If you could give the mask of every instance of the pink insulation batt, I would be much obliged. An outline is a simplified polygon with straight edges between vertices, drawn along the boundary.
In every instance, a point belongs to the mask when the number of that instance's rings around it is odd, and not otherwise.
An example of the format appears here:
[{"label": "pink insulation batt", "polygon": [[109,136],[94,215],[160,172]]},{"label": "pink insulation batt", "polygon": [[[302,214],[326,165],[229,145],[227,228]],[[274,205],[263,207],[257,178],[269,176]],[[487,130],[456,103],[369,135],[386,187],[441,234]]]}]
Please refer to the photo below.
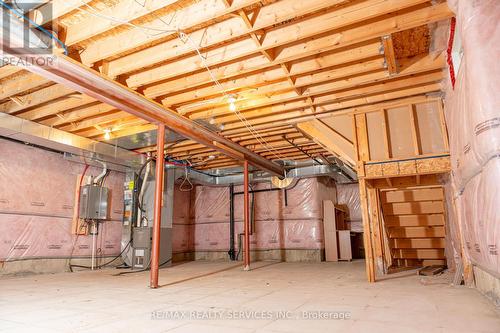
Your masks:
[{"label": "pink insulation batt", "polygon": [[456,209],[453,215],[456,224],[453,228],[462,230],[465,254],[471,262],[496,277],[500,277],[500,215],[499,211],[500,193],[498,186],[500,182],[500,96],[498,89],[500,82],[500,66],[498,60],[500,52],[500,36],[499,32],[500,8],[497,0],[472,1],[468,0],[448,0],[448,4],[456,15],[455,35],[462,41],[463,55],[460,61],[454,60],[454,69],[458,71],[454,87],[449,79],[446,85],[445,112],[449,135],[452,170],[452,180],[451,193]]},{"label": "pink insulation batt", "polygon": [[[250,239],[252,249],[256,250],[277,249],[320,249],[324,248],[323,237],[323,225],[322,200],[331,200],[336,202],[335,183],[327,178],[309,178],[298,180],[295,186],[287,191],[288,205],[285,205],[284,191],[280,190],[268,192],[255,193],[255,204],[254,208],[255,220],[255,230]],[[229,187],[196,186],[191,194],[190,211],[190,217],[189,222],[184,216],[174,220],[174,253],[193,251],[228,251],[230,238],[229,213],[230,201]],[[243,232],[243,195],[235,195],[235,245],[238,246],[238,234]],[[270,184],[266,183],[253,184],[253,189],[261,189],[270,188]],[[181,195],[183,204],[187,202],[185,193],[177,191],[176,196]],[[243,190],[243,186],[235,186],[235,193]],[[175,207],[179,207],[176,200]]]},{"label": "pink insulation batt", "polygon": [[[73,216],[77,176],[83,172],[84,165],[66,160],[61,154],[47,151],[11,141],[0,140],[0,178],[2,185],[0,189],[0,260],[47,258],[61,258],[91,256],[91,236],[76,236],[71,234],[72,216]],[[124,174],[112,170],[105,182],[105,186],[111,189],[111,199],[110,208],[111,220],[101,224],[97,241],[98,255],[115,255],[120,253],[121,229],[121,221],[123,213],[123,192]],[[97,176],[102,170],[97,168],[88,168],[87,175]]]}]

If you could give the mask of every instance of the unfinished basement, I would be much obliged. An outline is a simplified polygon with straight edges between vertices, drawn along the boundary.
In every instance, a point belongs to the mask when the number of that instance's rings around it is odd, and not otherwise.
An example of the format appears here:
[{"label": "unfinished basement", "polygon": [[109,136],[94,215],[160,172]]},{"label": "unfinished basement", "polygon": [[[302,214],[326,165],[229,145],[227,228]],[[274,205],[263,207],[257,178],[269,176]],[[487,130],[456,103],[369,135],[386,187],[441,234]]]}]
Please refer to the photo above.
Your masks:
[{"label": "unfinished basement", "polygon": [[116,332],[221,333],[385,332],[500,333],[500,51],[500,1],[494,0],[0,0],[0,332]]}]

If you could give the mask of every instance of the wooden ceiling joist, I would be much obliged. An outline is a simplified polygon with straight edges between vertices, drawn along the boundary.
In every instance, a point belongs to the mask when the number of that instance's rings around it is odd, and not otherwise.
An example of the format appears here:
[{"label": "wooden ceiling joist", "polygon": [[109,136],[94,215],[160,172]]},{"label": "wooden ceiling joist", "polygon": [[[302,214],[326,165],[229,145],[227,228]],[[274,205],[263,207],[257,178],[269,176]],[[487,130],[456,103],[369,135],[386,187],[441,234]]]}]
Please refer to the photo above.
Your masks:
[{"label": "wooden ceiling joist", "polygon": [[[324,52],[375,39],[380,37],[381,32],[385,35],[398,31],[412,28],[449,17],[450,13],[448,7],[444,4],[419,9],[413,12],[394,16],[363,25],[355,26],[339,32],[342,27],[350,26],[373,17],[382,16],[410,6],[428,1],[402,0],[394,0],[384,2],[376,1],[380,7],[365,7],[367,3],[358,3],[358,11],[348,8],[311,18],[309,22],[303,20],[276,28],[267,33],[261,48],[256,48],[250,37],[238,40],[232,43],[204,54],[207,66],[216,67],[223,63],[246,57],[269,48],[276,48],[276,56],[272,64],[266,57],[260,66],[274,65],[292,61],[316,54],[320,50]],[[170,63],[130,75],[126,81],[129,87],[137,87],[187,74],[200,69],[200,58],[194,54]],[[145,89],[145,94],[151,97]],[[306,40],[311,37],[315,39]]]},{"label": "wooden ceiling joist", "polygon": [[[74,59],[158,102],[171,111],[214,129],[222,136],[268,159],[284,158],[302,160],[321,155],[339,157],[351,165],[353,161],[350,139],[320,119],[333,115],[352,114],[382,107],[401,101],[426,101],[426,94],[439,92],[445,63],[443,54],[429,54],[430,36],[427,25],[453,16],[446,3],[427,0],[309,0],[174,0],[139,3],[122,0],[81,0],[77,2],[55,0],[30,13],[30,17],[48,28],[50,23],[62,32],[61,36]],[[111,130],[112,139],[153,130],[157,127],[148,121],[59,84],[12,66],[2,66],[0,70],[0,111],[88,138],[104,140],[104,130]],[[188,158],[201,163],[200,168],[235,166],[235,161],[202,144],[188,139],[173,145],[166,144],[166,154],[178,158]],[[228,94],[234,94],[239,115],[229,109]],[[155,147],[142,147],[139,152],[155,151]],[[46,14],[52,9],[53,20]]]}]

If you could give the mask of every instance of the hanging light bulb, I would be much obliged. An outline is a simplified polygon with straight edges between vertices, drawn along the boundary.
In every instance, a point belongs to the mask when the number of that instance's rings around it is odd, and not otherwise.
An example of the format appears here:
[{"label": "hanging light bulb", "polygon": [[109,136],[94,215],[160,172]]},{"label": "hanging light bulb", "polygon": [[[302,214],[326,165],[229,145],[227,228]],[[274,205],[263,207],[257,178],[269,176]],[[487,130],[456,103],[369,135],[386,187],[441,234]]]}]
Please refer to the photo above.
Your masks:
[{"label": "hanging light bulb", "polygon": [[231,94],[227,96],[227,99],[229,103],[229,108],[232,112],[236,111],[236,104],[235,104],[237,97],[236,99],[236,95],[232,94]]},{"label": "hanging light bulb", "polygon": [[235,103],[230,103],[229,106],[230,111],[234,112],[235,110],[236,112],[236,107]]},{"label": "hanging light bulb", "polygon": [[104,132],[104,139],[106,140],[110,140],[111,138],[111,134],[110,136],[111,130],[109,129],[105,129]]}]

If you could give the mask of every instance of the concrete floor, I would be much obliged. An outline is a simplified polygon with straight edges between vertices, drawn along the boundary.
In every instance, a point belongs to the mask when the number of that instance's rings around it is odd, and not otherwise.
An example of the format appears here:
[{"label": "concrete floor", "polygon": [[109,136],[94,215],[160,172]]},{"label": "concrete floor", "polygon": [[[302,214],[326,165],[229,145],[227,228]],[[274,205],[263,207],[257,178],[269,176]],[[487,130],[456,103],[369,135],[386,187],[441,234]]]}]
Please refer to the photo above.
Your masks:
[{"label": "concrete floor", "polygon": [[[0,279],[0,332],[173,332],[210,332],[219,333],[260,332],[374,332],[500,332],[500,312],[485,298],[473,289],[449,286],[446,276],[423,278],[409,272],[372,284],[365,282],[364,263],[360,261],[351,263],[278,263],[262,262],[254,264],[254,270],[246,272],[234,264],[221,262],[191,262],[160,270],[161,289],[152,290],[147,287],[149,276],[146,272],[115,277],[117,270],[111,270],[4,278]],[[351,316],[347,319],[333,319],[313,320],[304,317],[318,314],[329,317]],[[255,316],[251,319],[228,319],[237,316]],[[185,318],[164,319],[167,315]],[[224,319],[212,318],[223,314]],[[280,315],[288,318],[276,319]]]}]

